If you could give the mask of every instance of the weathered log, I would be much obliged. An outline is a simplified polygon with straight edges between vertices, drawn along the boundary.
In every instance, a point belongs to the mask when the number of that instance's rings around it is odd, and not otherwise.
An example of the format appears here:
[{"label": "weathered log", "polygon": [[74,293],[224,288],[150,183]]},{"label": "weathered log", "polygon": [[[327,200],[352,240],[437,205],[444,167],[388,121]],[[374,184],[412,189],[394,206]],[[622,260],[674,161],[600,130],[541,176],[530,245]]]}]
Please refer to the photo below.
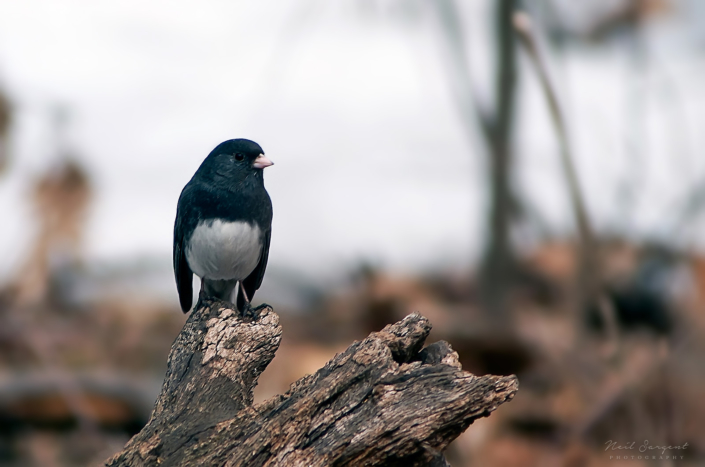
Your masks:
[{"label": "weathered log", "polygon": [[351,346],[328,362],[322,369],[293,383],[287,393],[253,406],[253,390],[259,376],[272,360],[279,345],[282,331],[278,316],[268,307],[255,319],[243,317],[226,302],[207,302],[191,315],[171,349],[165,381],[149,422],[121,451],[106,462],[108,466],[157,466],[215,465],[240,466],[447,465],[441,451],[476,419],[487,416],[501,404],[513,398],[518,386],[516,378],[491,376],[477,377],[461,370],[457,354],[443,341],[422,348],[431,326],[427,319],[415,313]]}]

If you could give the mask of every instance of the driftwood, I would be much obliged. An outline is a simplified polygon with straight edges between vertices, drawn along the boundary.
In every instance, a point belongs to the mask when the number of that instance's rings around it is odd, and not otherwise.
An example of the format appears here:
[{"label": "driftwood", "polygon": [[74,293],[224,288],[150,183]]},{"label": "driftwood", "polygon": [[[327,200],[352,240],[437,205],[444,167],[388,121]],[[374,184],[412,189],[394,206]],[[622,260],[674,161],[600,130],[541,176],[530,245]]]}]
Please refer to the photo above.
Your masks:
[{"label": "driftwood", "polygon": [[121,451],[106,462],[107,466],[221,466],[291,466],[398,465],[402,466],[447,465],[441,451],[475,420],[487,416],[501,404],[513,398],[518,386],[516,378],[491,376],[477,377],[461,370],[457,354],[443,341],[422,348],[431,326],[427,319],[415,313],[351,346],[328,362],[322,369],[293,383],[288,392],[254,406],[252,392],[259,376],[275,356],[282,333],[278,316],[268,307],[254,319],[243,317],[226,302],[207,302],[191,315],[171,349],[165,381],[149,422]]}]

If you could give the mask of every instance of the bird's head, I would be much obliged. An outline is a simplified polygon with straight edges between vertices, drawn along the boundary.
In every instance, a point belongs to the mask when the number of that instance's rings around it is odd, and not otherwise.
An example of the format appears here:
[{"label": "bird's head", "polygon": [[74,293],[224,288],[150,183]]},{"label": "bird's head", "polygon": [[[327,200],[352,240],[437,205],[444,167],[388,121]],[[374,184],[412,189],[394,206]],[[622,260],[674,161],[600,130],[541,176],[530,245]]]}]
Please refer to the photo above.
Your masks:
[{"label": "bird's head", "polygon": [[232,139],[222,143],[212,150],[199,169],[200,174],[214,180],[230,183],[242,182],[249,179],[255,179],[262,180],[262,173],[264,168],[273,165],[273,162],[266,157],[262,148],[255,142],[245,139]]}]

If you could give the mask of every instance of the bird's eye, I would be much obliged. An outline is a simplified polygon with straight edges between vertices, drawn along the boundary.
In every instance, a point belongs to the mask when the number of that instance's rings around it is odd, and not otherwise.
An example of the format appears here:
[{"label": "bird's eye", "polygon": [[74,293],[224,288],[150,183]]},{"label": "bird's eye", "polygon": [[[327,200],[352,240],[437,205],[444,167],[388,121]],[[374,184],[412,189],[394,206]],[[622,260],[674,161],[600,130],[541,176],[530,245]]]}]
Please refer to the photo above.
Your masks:
[{"label": "bird's eye", "polygon": [[235,154],[234,157],[237,161],[242,161],[244,159],[244,155],[242,154]]}]

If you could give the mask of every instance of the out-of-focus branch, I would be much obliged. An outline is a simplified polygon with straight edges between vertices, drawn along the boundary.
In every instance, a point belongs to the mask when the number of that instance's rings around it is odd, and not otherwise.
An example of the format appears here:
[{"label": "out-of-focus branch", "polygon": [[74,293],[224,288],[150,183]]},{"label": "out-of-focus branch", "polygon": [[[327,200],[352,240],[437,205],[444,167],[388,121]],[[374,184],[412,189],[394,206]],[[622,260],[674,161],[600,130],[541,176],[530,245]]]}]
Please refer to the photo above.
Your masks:
[{"label": "out-of-focus branch", "polygon": [[0,91],[0,174],[2,173],[9,163],[9,153],[10,149],[9,144],[9,136],[12,119],[12,106],[8,98]]},{"label": "out-of-focus branch", "polygon": [[464,29],[460,21],[460,13],[454,0],[437,0],[432,3],[435,7],[442,31],[442,38],[448,52],[448,67],[451,77],[451,86],[459,112],[465,124],[469,126],[477,122],[484,136],[488,141],[493,138],[495,122],[495,117],[478,98],[474,86],[467,57]]},{"label": "out-of-focus branch", "polygon": [[598,247],[575,167],[573,156],[569,142],[565,119],[554,88],[549,77],[546,65],[540,54],[534,34],[530,17],[525,12],[513,12],[513,25],[528,56],[536,71],[549,108],[549,112],[556,131],[559,147],[561,164],[568,188],[570,201],[578,232],[579,241],[578,256],[578,307],[596,306],[600,312],[605,323],[608,334],[615,344],[617,341],[617,329],[615,313],[611,302],[605,294],[603,288],[601,267]]},{"label": "out-of-focus branch", "polygon": [[592,227],[582,195],[568,139],[564,116],[558,101],[556,93],[550,79],[544,62],[541,57],[534,37],[530,18],[525,12],[515,12],[513,16],[514,27],[536,71],[549,108],[550,116],[555,127],[559,145],[562,167],[568,186],[571,204],[575,216],[581,242],[585,245],[590,246],[594,245],[594,237]]}]

